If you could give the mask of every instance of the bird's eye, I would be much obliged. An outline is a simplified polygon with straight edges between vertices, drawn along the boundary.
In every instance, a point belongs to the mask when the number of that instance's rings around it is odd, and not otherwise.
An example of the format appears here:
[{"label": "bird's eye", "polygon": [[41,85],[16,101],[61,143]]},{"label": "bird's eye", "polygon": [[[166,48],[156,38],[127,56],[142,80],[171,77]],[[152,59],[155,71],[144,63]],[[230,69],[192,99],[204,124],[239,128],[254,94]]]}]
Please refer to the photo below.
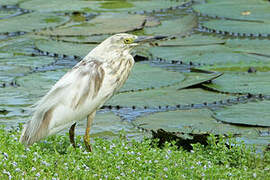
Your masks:
[{"label": "bird's eye", "polygon": [[125,40],[124,38],[124,43],[127,44],[131,44],[133,41],[133,39],[131,38],[126,38]]}]

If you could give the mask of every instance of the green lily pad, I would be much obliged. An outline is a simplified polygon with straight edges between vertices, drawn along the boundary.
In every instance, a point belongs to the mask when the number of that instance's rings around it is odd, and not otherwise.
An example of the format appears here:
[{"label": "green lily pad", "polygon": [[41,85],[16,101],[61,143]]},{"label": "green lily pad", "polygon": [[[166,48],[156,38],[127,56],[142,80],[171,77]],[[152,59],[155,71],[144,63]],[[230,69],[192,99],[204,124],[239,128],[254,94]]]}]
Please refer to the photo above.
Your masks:
[{"label": "green lily pad", "polygon": [[223,94],[215,93],[203,90],[198,88],[194,89],[189,89],[177,90],[179,86],[172,86],[165,88],[155,89],[147,91],[134,92],[124,93],[118,94],[112,97],[106,104],[109,105],[117,105],[129,107],[133,106],[142,107],[146,106],[149,107],[154,107],[171,105],[172,106],[180,104],[201,104],[205,102],[211,102],[228,99],[233,97],[232,96]]},{"label": "green lily pad", "polygon": [[154,0],[141,1],[139,0],[122,0],[120,1],[102,1],[101,6],[94,10],[101,11],[109,11],[134,12],[145,12],[143,11],[152,12],[153,10],[166,9],[171,7],[175,7],[181,5],[186,2],[184,0],[174,1]]},{"label": "green lily pad", "polygon": [[221,109],[215,111],[214,118],[222,122],[239,125],[255,126],[270,127],[270,113],[269,109],[270,105],[270,101],[262,101],[260,102],[250,102],[246,104],[237,104],[239,105],[225,107]]},{"label": "green lily pad", "polygon": [[204,83],[208,81],[210,81],[219,77],[224,73],[197,73],[193,72],[191,73],[184,73],[185,77],[186,77],[183,82],[179,84],[179,89],[183,89],[186,88],[200,84]]},{"label": "green lily pad", "polygon": [[102,42],[104,40],[110,36],[111,35],[100,35],[96,36],[80,36],[68,37],[62,36],[58,37],[54,37],[54,40],[58,40],[59,41],[73,43],[78,44],[76,43],[81,44],[98,44]]},{"label": "green lily pad", "polygon": [[21,31],[30,32],[34,30],[39,29],[50,27],[54,27],[62,24],[68,21],[69,18],[64,16],[58,16],[54,14],[46,13],[48,14],[42,13],[38,13],[34,13],[24,14],[24,15],[13,17],[14,18],[4,19],[0,20],[0,33],[7,32],[14,32]]},{"label": "green lily pad", "polygon": [[123,32],[127,32],[135,30],[140,28],[147,17],[142,15],[122,14],[103,14],[105,15],[100,15],[96,17],[88,22],[86,22],[79,24],[67,24],[66,26],[60,27],[52,31],[48,31],[48,30],[41,32],[42,34],[56,36],[86,36],[106,34],[113,34]]},{"label": "green lily pad", "polygon": [[154,113],[147,116],[140,117],[133,121],[135,126],[146,129],[155,131],[159,129],[162,129],[168,132],[172,132],[177,133],[177,132],[192,133],[202,133],[223,134],[229,134],[231,133],[236,134],[240,134],[244,136],[253,137],[259,137],[256,129],[252,128],[236,126],[228,124],[224,124],[216,121],[212,116],[213,115],[211,111],[207,109],[193,109],[191,110],[181,110],[165,112]]},{"label": "green lily pad", "polygon": [[0,0],[0,5],[14,5],[23,0]]},{"label": "green lily pad", "polygon": [[17,82],[20,86],[16,89],[19,91],[26,91],[27,93],[26,97],[35,101],[36,100],[41,97],[45,95],[54,84],[65,74],[67,70],[65,69],[61,69],[54,71],[50,71],[37,73],[29,74],[29,75],[17,78]]},{"label": "green lily pad", "polygon": [[201,66],[200,69],[208,70],[211,71],[228,72],[248,72],[252,66],[256,71],[265,72],[266,72],[270,71],[270,61],[268,62],[266,62],[262,60],[259,60],[257,61],[247,63],[244,61],[236,63],[226,62],[218,64],[209,65]]},{"label": "green lily pad", "polygon": [[79,11],[84,10],[91,11],[92,8],[95,8],[99,6],[99,1],[93,1],[75,0],[77,1],[69,0],[56,0],[58,1],[52,0],[45,0],[47,1],[39,0],[32,0],[21,3],[20,2],[20,7],[25,9],[29,9],[41,12],[66,11]]},{"label": "green lily pad", "polygon": [[258,72],[256,73],[226,73],[222,76],[212,81],[212,83],[208,84],[203,84],[203,85],[215,90],[224,92],[237,93],[244,93],[259,94],[261,93],[266,95],[270,95],[270,72]]},{"label": "green lily pad", "polygon": [[[179,38],[172,40],[161,42],[156,47],[152,47],[148,50],[153,54],[154,57],[159,57],[168,60],[172,60],[179,59],[187,63],[191,61],[195,63],[199,63],[208,65],[216,64],[237,63],[241,63],[262,62],[269,62],[269,57],[261,55],[256,54],[256,50],[253,50],[249,53],[243,49],[244,50],[239,49],[235,47],[230,42],[228,46],[226,40],[214,37],[205,36],[197,35],[193,35],[185,38]],[[266,41],[262,46],[268,48]],[[209,40],[206,39],[209,38]]]},{"label": "green lily pad", "polygon": [[55,53],[60,54],[71,55],[75,55],[83,57],[87,55],[90,51],[96,47],[98,45],[92,44],[76,44],[65,42],[50,40],[41,39],[36,41],[35,44],[37,48],[43,51]]},{"label": "green lily pad", "polygon": [[152,35],[183,35],[190,31],[196,26],[197,26],[197,20],[196,16],[192,15],[185,15],[187,16],[178,17],[177,19],[171,20],[162,21],[162,24],[156,27],[148,28],[147,28],[143,31],[147,34]]},{"label": "green lily pad", "polygon": [[270,21],[258,22],[241,21],[227,20],[211,20],[204,23],[203,22],[203,26],[208,27],[206,28],[213,29],[223,31],[238,33],[255,34],[259,34],[257,33],[264,34],[269,34],[270,32]]},{"label": "green lily pad", "polygon": [[265,39],[266,40],[251,39],[253,40],[247,39],[228,39],[226,42],[226,46],[230,48],[234,49],[235,52],[243,52],[249,54],[253,54],[255,55],[268,57],[269,62],[270,60],[270,41]]},{"label": "green lily pad", "polygon": [[233,19],[250,20],[256,21],[256,20],[260,21],[269,20],[270,16],[269,11],[270,11],[269,2],[261,0],[259,1],[255,1],[249,0],[239,1],[228,0],[224,1],[216,1],[205,3],[198,4],[193,6],[194,10],[203,14],[206,14],[210,16],[215,16],[229,18]]},{"label": "green lily pad", "polygon": [[131,73],[127,81],[124,85],[120,90],[120,92],[132,90],[144,89],[151,88],[157,88],[166,86],[174,84],[183,81],[185,77],[183,74],[176,72],[168,71],[164,69],[155,67],[151,67],[150,65],[146,64],[142,64],[136,63],[133,68]]}]

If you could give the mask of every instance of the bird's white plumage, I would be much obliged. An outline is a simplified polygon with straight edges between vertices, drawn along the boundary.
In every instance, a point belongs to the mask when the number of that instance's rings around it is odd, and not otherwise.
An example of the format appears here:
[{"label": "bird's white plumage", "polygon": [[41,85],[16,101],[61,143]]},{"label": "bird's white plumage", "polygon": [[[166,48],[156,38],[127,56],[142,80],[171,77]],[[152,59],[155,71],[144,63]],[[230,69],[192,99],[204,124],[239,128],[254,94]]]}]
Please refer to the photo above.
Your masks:
[{"label": "bird's white plumage", "polygon": [[118,34],[107,39],[94,49],[80,62],[64,75],[36,105],[32,118],[25,126],[20,141],[25,144],[29,145],[43,138],[56,133],[63,129],[71,126],[75,122],[81,120],[99,108],[121,87],[128,77],[130,71],[134,63],[133,57],[129,54],[131,49],[133,48],[132,44],[128,46],[122,43],[122,38],[136,38],[136,36],[125,34]]}]

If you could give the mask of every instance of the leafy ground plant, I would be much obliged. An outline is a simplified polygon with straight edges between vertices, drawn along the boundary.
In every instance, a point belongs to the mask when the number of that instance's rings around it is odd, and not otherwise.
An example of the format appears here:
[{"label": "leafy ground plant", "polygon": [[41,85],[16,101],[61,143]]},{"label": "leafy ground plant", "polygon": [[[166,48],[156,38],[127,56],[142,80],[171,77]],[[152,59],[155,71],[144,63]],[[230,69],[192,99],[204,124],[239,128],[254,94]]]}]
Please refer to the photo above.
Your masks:
[{"label": "leafy ground plant", "polygon": [[[78,148],[76,149],[69,145],[68,136],[53,136],[28,148],[26,148],[18,142],[20,129],[6,131],[2,126],[0,129],[0,179],[102,179],[254,179],[265,179],[269,178],[270,168],[270,155],[269,151],[264,153],[256,153],[254,149],[248,147],[241,143],[237,143],[234,139],[225,139],[221,138],[218,143],[216,138],[212,135],[209,139],[210,145],[205,147],[199,144],[193,145],[193,150],[190,152],[178,148],[172,143],[166,143],[162,149],[158,148],[152,140],[145,139],[140,142],[133,140],[128,140],[123,132],[117,139],[109,140],[98,138],[94,140],[93,147],[93,153],[86,152],[82,146],[78,143]],[[77,136],[77,142],[81,142],[82,137]]]}]

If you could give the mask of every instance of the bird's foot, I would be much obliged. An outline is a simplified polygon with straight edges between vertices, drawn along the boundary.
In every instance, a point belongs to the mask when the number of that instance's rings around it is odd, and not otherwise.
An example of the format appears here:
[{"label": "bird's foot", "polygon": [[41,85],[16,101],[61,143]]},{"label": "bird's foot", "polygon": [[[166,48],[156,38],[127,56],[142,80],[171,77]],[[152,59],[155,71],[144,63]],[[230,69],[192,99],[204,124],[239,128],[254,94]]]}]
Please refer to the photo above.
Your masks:
[{"label": "bird's foot", "polygon": [[87,151],[92,152],[92,147],[90,143],[90,137],[88,136],[84,136],[84,141],[86,148]]}]

